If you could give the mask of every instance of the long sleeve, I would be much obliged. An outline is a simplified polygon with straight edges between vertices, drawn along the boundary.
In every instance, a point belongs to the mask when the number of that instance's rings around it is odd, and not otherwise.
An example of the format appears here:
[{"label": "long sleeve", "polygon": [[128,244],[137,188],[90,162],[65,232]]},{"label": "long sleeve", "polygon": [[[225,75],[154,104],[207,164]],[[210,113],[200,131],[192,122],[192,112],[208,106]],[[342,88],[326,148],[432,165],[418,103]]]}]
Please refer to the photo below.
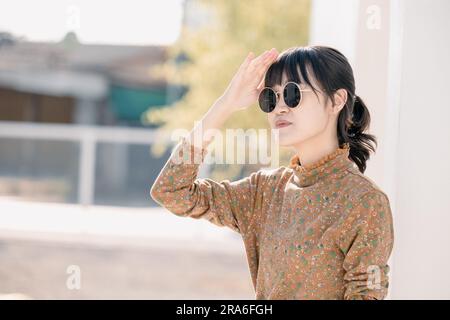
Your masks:
[{"label": "long sleeve", "polygon": [[349,300],[381,300],[385,298],[387,294],[389,283],[389,277],[388,275],[390,268],[387,262],[392,251],[394,239],[393,220],[389,201],[386,195],[378,191],[366,193],[360,200],[358,205],[353,208],[347,220],[346,227],[342,229],[340,240],[340,246],[342,251],[345,255],[343,266],[345,273],[344,277],[345,287],[344,299]]},{"label": "long sleeve", "polygon": [[236,181],[223,180],[218,182],[208,178],[197,178],[199,167],[207,153],[206,148],[201,148],[190,143],[184,136],[175,147],[171,155],[159,174],[150,190],[151,198],[171,212],[179,216],[205,219],[219,226],[226,226],[239,233],[244,233],[249,226],[253,213],[261,176],[261,170],[253,173],[249,176]]}]

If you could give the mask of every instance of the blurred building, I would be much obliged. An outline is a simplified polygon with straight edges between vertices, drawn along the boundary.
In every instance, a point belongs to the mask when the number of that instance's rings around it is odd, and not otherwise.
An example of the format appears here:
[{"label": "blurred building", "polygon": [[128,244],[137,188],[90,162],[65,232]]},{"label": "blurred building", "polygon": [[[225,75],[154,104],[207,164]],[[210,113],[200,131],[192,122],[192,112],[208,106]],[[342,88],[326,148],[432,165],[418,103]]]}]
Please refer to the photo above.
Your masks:
[{"label": "blurred building", "polygon": [[152,73],[152,67],[162,64],[167,60],[167,48],[163,46],[128,46],[106,45],[88,45],[79,43],[74,33],[68,33],[64,39],[57,43],[45,43],[27,42],[3,33],[0,37],[0,120],[107,125],[141,126],[140,115],[149,108],[165,106],[178,99],[183,91],[169,85],[167,80]]},{"label": "blurred building", "polygon": [[69,33],[58,43],[28,42],[6,33],[0,33],[0,150],[0,196],[13,196],[22,199],[76,203],[142,206],[155,205],[148,194],[148,190],[168,154],[156,159],[148,153],[152,132],[157,126],[142,123],[141,118],[147,109],[165,107],[180,99],[186,91],[184,87],[171,83],[154,69],[168,61],[168,48],[164,46],[87,45],[80,43],[74,33]]},{"label": "blurred building", "polygon": [[[60,43],[31,43],[0,32],[0,221],[0,299],[105,299],[158,299],[251,298],[253,290],[245,255],[239,236],[230,230],[215,226],[206,221],[179,218],[156,206],[149,195],[150,187],[168,157],[167,152],[158,158],[150,154],[149,147],[155,140],[155,127],[141,124],[140,115],[149,108],[165,107],[180,98],[186,90],[156,75],[151,68],[168,60],[167,48],[159,46],[80,45],[74,34],[68,34]],[[75,266],[82,274],[81,286],[75,290],[67,285],[68,270]],[[185,1],[194,5],[184,19],[185,24],[196,20],[194,1]],[[183,54],[175,59],[175,63],[189,58]],[[87,207],[68,204],[96,205]]]}]

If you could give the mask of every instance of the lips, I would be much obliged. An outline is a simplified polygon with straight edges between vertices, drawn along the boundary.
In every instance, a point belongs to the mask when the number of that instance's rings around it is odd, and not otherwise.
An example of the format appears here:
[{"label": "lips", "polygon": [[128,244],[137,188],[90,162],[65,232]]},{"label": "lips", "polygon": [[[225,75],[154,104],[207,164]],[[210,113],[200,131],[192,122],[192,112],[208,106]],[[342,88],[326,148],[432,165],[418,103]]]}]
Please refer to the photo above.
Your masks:
[{"label": "lips", "polygon": [[292,124],[291,122],[284,120],[277,120],[275,123],[275,127],[278,128],[280,128],[288,126]]}]

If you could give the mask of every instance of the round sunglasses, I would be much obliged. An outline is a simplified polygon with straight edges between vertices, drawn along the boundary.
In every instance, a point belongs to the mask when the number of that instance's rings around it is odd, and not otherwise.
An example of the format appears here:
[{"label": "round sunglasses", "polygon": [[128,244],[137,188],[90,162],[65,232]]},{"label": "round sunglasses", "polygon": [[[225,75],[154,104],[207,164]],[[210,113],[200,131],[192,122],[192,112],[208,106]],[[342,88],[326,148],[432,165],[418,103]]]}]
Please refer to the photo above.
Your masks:
[{"label": "round sunglasses", "polygon": [[[282,88],[284,102],[289,108],[294,108],[300,105],[302,100],[302,92],[309,91],[313,91],[309,89],[301,89],[299,85],[295,82],[291,81],[285,84]],[[278,92],[269,87],[265,87],[260,91],[258,100],[260,108],[264,112],[268,113],[272,112],[275,108],[279,99]]]}]

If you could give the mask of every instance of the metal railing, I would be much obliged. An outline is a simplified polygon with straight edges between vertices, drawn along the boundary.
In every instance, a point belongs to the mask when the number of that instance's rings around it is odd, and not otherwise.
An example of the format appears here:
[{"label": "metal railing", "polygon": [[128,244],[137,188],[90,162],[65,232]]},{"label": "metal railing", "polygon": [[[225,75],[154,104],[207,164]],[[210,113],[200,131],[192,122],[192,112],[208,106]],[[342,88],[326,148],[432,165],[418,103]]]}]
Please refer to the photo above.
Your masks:
[{"label": "metal railing", "polygon": [[[14,138],[35,140],[66,141],[74,141],[80,144],[79,162],[78,177],[79,175],[78,192],[78,203],[85,205],[93,204],[95,180],[96,146],[99,142],[151,145],[157,137],[155,129],[96,126],[67,124],[48,124],[6,121],[0,121],[0,138]],[[208,165],[201,165],[201,174],[208,172]],[[168,143],[173,147],[173,142],[166,137]]]}]

